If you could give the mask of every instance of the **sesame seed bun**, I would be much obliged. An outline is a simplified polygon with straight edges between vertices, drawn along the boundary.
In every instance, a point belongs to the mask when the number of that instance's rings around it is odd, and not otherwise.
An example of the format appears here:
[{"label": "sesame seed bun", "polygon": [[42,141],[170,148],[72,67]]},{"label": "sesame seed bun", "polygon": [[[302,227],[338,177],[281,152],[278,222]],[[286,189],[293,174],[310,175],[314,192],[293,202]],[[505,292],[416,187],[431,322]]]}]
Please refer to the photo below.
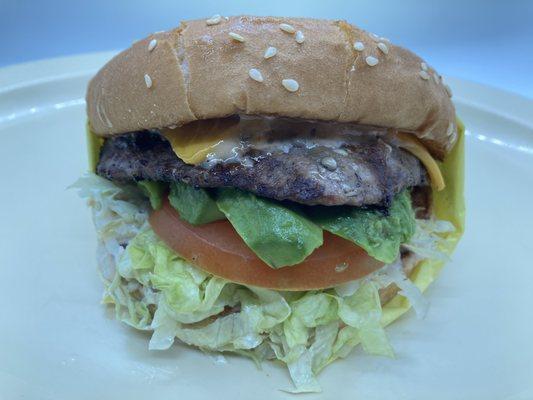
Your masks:
[{"label": "sesame seed bun", "polygon": [[[153,34],[119,54],[106,64],[90,82],[87,95],[87,112],[92,129],[96,134],[107,136],[133,131],[181,125],[200,119],[217,118],[239,113],[244,114],[267,115],[365,124],[413,132],[437,158],[443,158],[456,142],[455,111],[447,88],[438,74],[413,53],[343,21],[241,16],[183,22],[179,28],[166,32]],[[277,50],[273,56],[271,46]]]}]

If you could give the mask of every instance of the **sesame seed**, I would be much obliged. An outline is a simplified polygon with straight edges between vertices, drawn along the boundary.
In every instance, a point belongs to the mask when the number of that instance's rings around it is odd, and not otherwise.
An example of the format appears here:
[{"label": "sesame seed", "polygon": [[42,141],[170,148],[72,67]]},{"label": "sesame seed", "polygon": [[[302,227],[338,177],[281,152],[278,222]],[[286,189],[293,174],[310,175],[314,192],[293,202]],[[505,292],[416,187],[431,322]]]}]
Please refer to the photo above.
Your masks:
[{"label": "sesame seed", "polygon": [[264,54],[264,58],[267,59],[268,59],[276,55],[277,53],[277,49],[274,47],[271,46],[267,48]]},{"label": "sesame seed", "polygon": [[293,34],[296,32],[295,28],[291,25],[284,23],[283,23],[279,25],[279,26],[281,30],[287,33]]},{"label": "sesame seed", "polygon": [[221,16],[217,14],[215,14],[210,18],[206,20],[206,23],[208,26],[215,25],[219,24],[221,21]]},{"label": "sesame seed", "polygon": [[428,69],[428,67],[426,63],[425,62],[421,62],[420,67],[421,65],[421,69],[424,71],[427,71]]},{"label": "sesame seed", "polygon": [[148,47],[148,51],[152,51],[156,46],[157,45],[157,41],[156,39],[152,39],[149,43]]},{"label": "sesame seed", "polygon": [[151,77],[147,74],[144,75],[144,80],[147,87],[147,88],[151,88],[153,83]]},{"label": "sesame seed", "polygon": [[331,171],[335,171],[337,168],[337,164],[336,160],[332,157],[325,157],[321,159],[321,163],[327,170]]},{"label": "sesame seed", "polygon": [[249,70],[249,74],[250,78],[258,82],[263,82],[263,77],[261,73],[258,69],[252,68]]},{"label": "sesame seed", "polygon": [[429,80],[430,78],[429,74],[426,71],[422,70],[420,71],[419,72],[419,76],[424,80]]},{"label": "sesame seed", "polygon": [[365,60],[368,65],[370,66],[374,66],[378,64],[379,62],[379,60],[375,57],[371,56],[367,56]]},{"label": "sesame seed", "polygon": [[348,154],[349,154],[347,150],[340,148],[338,149],[334,149],[334,153],[335,152],[339,154],[344,156],[348,156]]},{"label": "sesame seed", "polygon": [[384,54],[388,54],[389,52],[389,50],[386,44],[382,42],[379,42],[377,45],[377,46]]},{"label": "sesame seed", "polygon": [[377,42],[381,42],[385,41],[389,42],[389,40],[387,38],[381,37],[379,35],[372,33],[369,34],[372,39]]},{"label": "sesame seed", "polygon": [[432,76],[433,76],[435,83],[439,84],[440,83],[440,79],[437,73],[435,72],[433,72]]},{"label": "sesame seed", "polygon": [[356,51],[363,51],[365,47],[363,43],[359,41],[358,41],[354,43],[353,46]]},{"label": "sesame seed", "polygon": [[451,89],[449,85],[445,84],[444,83],[444,87],[449,97],[451,98],[453,94]]},{"label": "sesame seed", "polygon": [[229,17],[225,16],[224,15],[224,19],[227,21],[229,21]]},{"label": "sesame seed", "polygon": [[236,41],[240,42],[244,42],[245,41],[244,37],[238,34],[233,32],[229,32],[229,36]]},{"label": "sesame seed", "polygon": [[283,79],[282,81],[282,85],[283,85],[285,89],[291,92],[295,92],[299,89],[299,85],[297,81],[292,79]]},{"label": "sesame seed", "polygon": [[297,31],[295,35],[295,38],[296,42],[300,44],[304,42],[305,38],[302,32],[301,31]]}]

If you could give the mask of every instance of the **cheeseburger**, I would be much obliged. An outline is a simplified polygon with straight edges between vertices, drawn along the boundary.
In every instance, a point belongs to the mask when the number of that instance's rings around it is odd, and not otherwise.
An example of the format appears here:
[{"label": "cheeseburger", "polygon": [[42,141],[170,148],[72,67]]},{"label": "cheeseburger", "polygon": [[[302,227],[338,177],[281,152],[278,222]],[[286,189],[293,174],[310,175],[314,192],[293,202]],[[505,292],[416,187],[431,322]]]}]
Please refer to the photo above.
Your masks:
[{"label": "cheeseburger", "polygon": [[216,15],[209,19],[184,22],[175,30],[152,34],[110,60],[89,83],[87,95],[87,130],[91,171],[75,184],[92,208],[98,243],[98,264],[105,287],[104,302],[113,305],[118,319],[137,329],[151,331],[150,349],[167,350],[176,339],[205,351],[236,353],[259,361],[278,360],[288,367],[296,392],[321,390],[315,375],[336,358],[344,358],[359,343],[367,353],[390,356],[394,353],[383,328],[412,306],[420,317],[428,305],[421,293],[434,279],[463,233],[463,128],[456,116],[449,89],[439,74],[421,58],[381,37],[342,21],[241,16],[227,18]]}]

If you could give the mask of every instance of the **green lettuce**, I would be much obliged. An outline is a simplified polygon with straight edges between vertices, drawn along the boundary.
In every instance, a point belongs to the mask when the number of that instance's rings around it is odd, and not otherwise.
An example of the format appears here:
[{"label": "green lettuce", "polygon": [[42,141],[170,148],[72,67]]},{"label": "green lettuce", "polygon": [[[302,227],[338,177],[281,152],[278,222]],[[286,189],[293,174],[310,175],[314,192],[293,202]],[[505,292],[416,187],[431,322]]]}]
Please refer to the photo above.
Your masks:
[{"label": "green lettuce", "polygon": [[409,192],[405,190],[393,198],[390,208],[383,210],[373,208],[351,207],[346,206],[334,207],[315,206],[307,208],[312,221],[328,231],[353,242],[364,249],[368,254],[376,259],[385,263],[393,263],[399,255],[400,245],[408,241],[414,233],[416,224],[414,212],[412,208]]},{"label": "green lettuce", "polygon": [[70,187],[78,190],[80,196],[87,199],[87,203],[92,209],[93,219],[97,235],[97,255],[99,268],[102,278],[109,283],[114,279],[116,266],[123,251],[125,244],[129,243],[147,224],[148,216],[151,208],[149,203],[136,185],[117,185],[92,173],[88,173]]},{"label": "green lettuce", "polygon": [[371,354],[382,355],[391,357],[394,356],[392,348],[389,343],[384,330],[381,325],[381,304],[379,296],[378,287],[374,282],[369,281],[361,284],[353,295],[346,297],[340,302],[338,315],[343,322],[350,327],[355,328],[364,350]]}]

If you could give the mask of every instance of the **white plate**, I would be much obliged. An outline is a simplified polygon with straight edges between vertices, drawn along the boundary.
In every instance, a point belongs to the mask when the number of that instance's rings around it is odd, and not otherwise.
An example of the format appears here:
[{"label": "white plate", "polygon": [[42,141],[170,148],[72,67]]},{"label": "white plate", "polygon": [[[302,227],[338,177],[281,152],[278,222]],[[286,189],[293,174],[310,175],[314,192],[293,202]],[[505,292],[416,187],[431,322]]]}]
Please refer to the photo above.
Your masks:
[{"label": "white plate", "polygon": [[[229,356],[226,363],[178,344],[167,352],[148,352],[147,336],[121,325],[99,303],[102,287],[97,276],[94,256],[95,238],[88,210],[74,192],[65,190],[86,168],[83,96],[89,76],[110,57],[109,53],[43,61],[0,70],[0,383],[0,399],[188,399],[214,398],[225,399],[271,399],[292,397],[277,389],[291,387],[286,369],[268,363],[260,371],[248,360]],[[533,399],[533,262],[533,101],[472,83],[451,80],[458,111],[469,129],[467,144],[467,231],[453,259],[427,293],[432,305],[425,320],[417,320],[411,312],[387,329],[397,353],[396,360],[366,356],[359,350],[345,360],[336,362],[319,375],[326,399]]]}]

